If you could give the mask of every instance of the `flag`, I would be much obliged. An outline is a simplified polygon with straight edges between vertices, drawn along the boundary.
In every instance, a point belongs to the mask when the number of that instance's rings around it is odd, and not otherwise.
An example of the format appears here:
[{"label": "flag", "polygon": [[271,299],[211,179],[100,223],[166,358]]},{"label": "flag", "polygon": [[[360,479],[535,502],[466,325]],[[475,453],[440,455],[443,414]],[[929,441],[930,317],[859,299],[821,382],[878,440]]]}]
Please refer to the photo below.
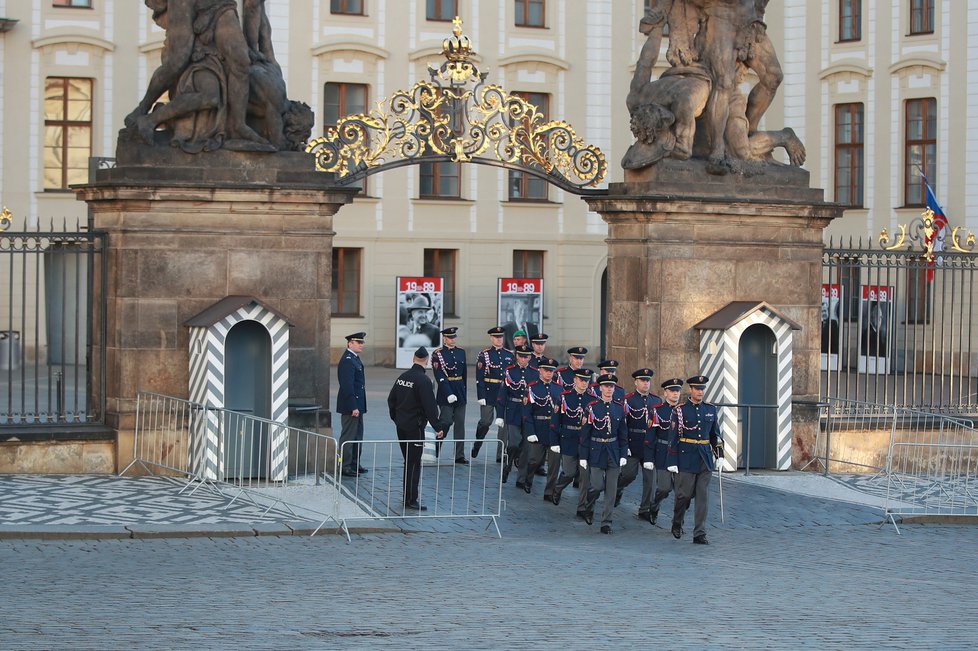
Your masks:
[{"label": "flag", "polygon": [[[930,185],[925,176],[921,173],[921,177],[925,186],[927,208],[933,213],[932,222],[934,230],[930,237],[926,241],[926,245],[933,243],[932,254],[938,253],[943,250],[944,232],[948,225],[948,221],[944,211],[939,204]],[[932,283],[935,273],[934,269],[935,263],[935,257],[932,255],[928,263],[927,281]]]}]

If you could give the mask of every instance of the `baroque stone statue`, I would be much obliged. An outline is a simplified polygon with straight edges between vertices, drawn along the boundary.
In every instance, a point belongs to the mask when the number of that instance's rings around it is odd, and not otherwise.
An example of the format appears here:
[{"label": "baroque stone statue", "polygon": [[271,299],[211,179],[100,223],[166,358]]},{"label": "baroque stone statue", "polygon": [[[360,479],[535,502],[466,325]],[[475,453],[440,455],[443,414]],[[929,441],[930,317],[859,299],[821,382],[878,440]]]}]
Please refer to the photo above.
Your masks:
[{"label": "baroque stone statue", "polygon": [[[271,33],[264,0],[243,0],[243,21],[238,17],[236,0],[144,0],[156,23],[166,31],[160,66],[154,71],[143,99],[125,119],[126,126],[121,135],[153,145],[159,130],[165,130],[170,144],[190,153],[218,150],[257,151],[301,150],[312,131],[314,115],[305,103],[288,100],[283,74],[272,49]],[[168,102],[156,103],[167,92]]]},{"label": "baroque stone statue", "polygon": [[[777,164],[771,153],[777,148],[784,148],[793,167],[805,163],[805,147],[789,127],[776,131],[758,131],[758,125],[783,79],[781,67],[762,18],[769,0],[657,0],[638,27],[647,38],[641,52],[626,100],[636,141],[621,160],[624,169],[643,169],[669,157],[682,160],[692,158],[706,158],[706,172],[721,175],[733,172],[749,174],[760,173],[765,165]],[[650,80],[667,26],[669,42],[666,57],[670,65],[657,80]],[[746,98],[739,87],[749,69],[757,75],[758,81]]]}]

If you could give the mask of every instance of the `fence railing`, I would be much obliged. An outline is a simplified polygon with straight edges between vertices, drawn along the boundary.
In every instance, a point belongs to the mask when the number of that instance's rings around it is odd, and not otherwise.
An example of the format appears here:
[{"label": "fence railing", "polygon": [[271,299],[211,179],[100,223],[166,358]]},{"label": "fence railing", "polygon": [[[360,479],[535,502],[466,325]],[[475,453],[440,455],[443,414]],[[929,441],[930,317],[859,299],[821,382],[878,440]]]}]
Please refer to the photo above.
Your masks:
[{"label": "fence railing", "polygon": [[[350,539],[347,521],[437,518],[487,518],[500,534],[497,520],[502,510],[502,464],[421,464],[418,489],[427,510],[408,510],[404,497],[405,464],[399,440],[347,442],[338,458],[335,438],[249,415],[159,394],[139,392],[137,402],[132,460],[120,474],[124,475],[137,466],[147,473],[174,478],[189,495],[204,487],[228,498],[227,508],[242,498],[261,510],[261,518],[273,511],[278,515],[319,522],[312,535],[332,520]],[[358,446],[360,463],[368,472],[352,478],[343,477],[338,459],[353,453],[353,446]],[[501,444],[496,438],[486,438],[482,446],[491,448]],[[477,440],[469,438],[462,442],[470,447]],[[492,458],[496,450],[491,450],[485,458]],[[416,441],[423,446],[433,441]]]},{"label": "fence railing", "polygon": [[99,423],[104,418],[104,357],[92,355],[93,347],[104,350],[105,328],[93,324],[104,324],[104,301],[96,302],[95,297],[104,297],[106,234],[79,228],[55,230],[53,225],[46,231],[0,233],[0,306],[0,427],[22,427]]},{"label": "fence railing", "polygon": [[[776,430],[779,405],[735,403],[714,403],[716,407],[723,409],[723,413],[735,412],[735,430],[742,445],[735,462],[738,467],[743,467],[746,476],[750,474],[752,452],[757,454],[751,444],[752,432],[760,426],[761,431],[754,441],[754,446],[758,445],[758,437],[763,445],[768,445],[771,441],[771,437],[767,436],[771,431]],[[754,466],[770,467],[769,452],[773,452],[776,458],[776,449],[769,451],[762,448],[760,456],[765,458],[765,461]]]}]

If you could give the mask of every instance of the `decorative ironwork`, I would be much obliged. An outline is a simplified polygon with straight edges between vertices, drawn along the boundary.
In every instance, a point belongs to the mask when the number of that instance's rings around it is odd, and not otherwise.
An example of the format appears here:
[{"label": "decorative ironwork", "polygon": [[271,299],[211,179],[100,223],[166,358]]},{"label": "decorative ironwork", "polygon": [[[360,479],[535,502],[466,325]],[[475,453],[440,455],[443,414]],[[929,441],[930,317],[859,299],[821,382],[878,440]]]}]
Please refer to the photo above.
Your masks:
[{"label": "decorative ironwork", "polygon": [[[895,235],[896,241],[890,246],[890,236],[886,228],[882,229],[879,236],[879,243],[884,250],[893,251],[904,249],[911,250],[918,242],[923,249],[923,258],[929,263],[934,261],[935,253],[950,252],[970,253],[974,251],[976,240],[974,234],[961,226],[954,227],[948,232],[935,224],[934,213],[931,209],[927,207],[920,217],[915,219],[908,225],[898,225],[899,232]],[[962,246],[961,238],[966,231],[967,235]]]},{"label": "decorative ironwork", "polygon": [[12,214],[5,206],[0,214],[0,232],[8,230],[12,224]]},{"label": "decorative ironwork", "polygon": [[452,37],[444,40],[442,53],[446,60],[438,67],[429,64],[430,81],[419,81],[409,90],[396,92],[367,113],[348,115],[327,130],[327,135],[308,142],[306,151],[314,154],[317,170],[336,173],[340,184],[352,183],[375,172],[412,163],[445,161],[482,163],[516,169],[541,177],[568,191],[584,194],[584,188],[602,183],[608,166],[603,154],[596,146],[585,144],[567,122],[547,120],[537,107],[493,84],[485,84],[488,73],[480,71],[471,57],[475,54],[468,38],[462,34],[461,19],[455,17]]}]

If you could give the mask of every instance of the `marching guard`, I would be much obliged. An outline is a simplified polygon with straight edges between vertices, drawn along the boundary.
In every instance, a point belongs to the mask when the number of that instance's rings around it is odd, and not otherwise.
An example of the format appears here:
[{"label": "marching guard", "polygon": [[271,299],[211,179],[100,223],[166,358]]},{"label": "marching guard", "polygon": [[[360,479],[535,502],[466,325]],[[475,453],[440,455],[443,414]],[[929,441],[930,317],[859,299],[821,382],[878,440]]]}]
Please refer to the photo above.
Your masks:
[{"label": "marching guard", "polygon": [[[528,346],[524,345],[516,348],[516,363],[504,370],[504,380],[498,392],[496,406],[497,417],[495,422],[498,428],[504,428],[505,433],[503,438],[506,448],[506,457],[501,480],[506,483],[513,465],[530,432],[526,416],[528,412],[528,386],[539,379],[539,373],[528,366],[532,352]],[[523,482],[518,479],[517,488],[523,488]],[[520,476],[525,472],[525,468],[521,468]]]},{"label": "marching guard", "polygon": [[[583,367],[585,357],[588,351],[587,348],[578,346],[567,349],[568,361],[567,365],[558,369],[555,376],[555,381],[567,391],[575,386],[574,378],[576,372]],[[588,384],[592,375],[588,375]]]},{"label": "marching guard", "polygon": [[624,401],[626,425],[629,440],[628,455],[619,480],[615,506],[619,506],[624,489],[636,479],[641,468],[642,480],[641,499],[637,516],[644,520],[648,519],[651,506],[654,483],[654,470],[645,465],[645,448],[648,435],[653,418],[653,407],[661,402],[661,398],[650,392],[653,370],[649,368],[642,368],[631,373],[637,390],[626,395]]},{"label": "marching guard", "polygon": [[539,380],[531,383],[528,388],[528,398],[529,412],[527,416],[530,423],[529,433],[520,458],[520,472],[517,485],[522,481],[524,491],[530,495],[532,488],[532,482],[537,470],[544,462],[545,456],[550,450],[551,446],[559,445],[556,426],[562,390],[553,380],[557,364],[555,360],[544,357],[538,364]]},{"label": "marching guard", "polygon": [[[476,458],[493,422],[499,390],[502,383],[505,369],[515,362],[510,352],[503,348],[504,327],[496,326],[486,331],[490,337],[491,345],[480,352],[476,364],[476,383],[478,404],[480,405],[480,419],[477,425],[476,434],[477,439],[471,451],[471,457]],[[495,460],[499,463],[502,452],[503,431],[498,428],[497,435],[501,442]]]},{"label": "marching guard", "polygon": [[703,401],[706,386],[709,380],[707,376],[699,375],[686,380],[690,393],[688,399],[673,411],[670,442],[670,472],[678,472],[675,483],[675,505],[671,532],[675,538],[680,539],[684,532],[682,526],[685,514],[691,500],[695,498],[693,543],[708,545],[705,529],[705,523],[708,513],[708,488],[717,457],[723,462],[723,442],[720,434],[716,407]]},{"label": "marching guard", "polygon": [[584,509],[584,521],[592,525],[594,508],[599,495],[604,492],[604,505],[601,518],[601,533],[610,534],[620,470],[626,463],[628,451],[628,435],[625,423],[624,405],[613,400],[614,389],[617,385],[617,376],[603,373],[598,379],[601,398],[590,403],[586,409],[586,424],[582,432],[580,447],[580,467],[590,473],[590,484]]},{"label": "marching guard", "polygon": [[588,486],[588,473],[579,469],[579,453],[580,439],[586,418],[585,409],[593,399],[588,392],[592,370],[580,366],[574,372],[572,388],[561,393],[560,412],[558,419],[558,428],[559,444],[551,447],[551,452],[560,454],[559,461],[555,461],[551,464],[544,498],[549,494],[554,505],[559,505],[563,490],[577,478],[580,486],[580,494],[577,509],[577,516],[583,518]]},{"label": "marching guard", "polygon": [[[458,327],[449,327],[440,331],[444,345],[433,352],[431,363],[437,387],[436,401],[440,410],[440,420],[445,426],[453,429],[455,441],[454,461],[459,464],[468,464],[464,450],[465,428],[465,409],[467,401],[467,368],[465,351],[456,345]],[[436,457],[440,456],[441,442],[436,443]]]},{"label": "marching guard", "polygon": [[[661,504],[674,488],[674,473],[667,471],[670,430],[673,419],[673,412],[679,404],[683,382],[682,378],[672,378],[665,381],[660,385],[663,391],[664,401],[654,406],[652,424],[648,431],[645,448],[643,467],[649,470],[654,469],[656,489],[650,508],[646,515],[650,524],[655,525]],[[643,517],[641,511],[638,517]]]}]

